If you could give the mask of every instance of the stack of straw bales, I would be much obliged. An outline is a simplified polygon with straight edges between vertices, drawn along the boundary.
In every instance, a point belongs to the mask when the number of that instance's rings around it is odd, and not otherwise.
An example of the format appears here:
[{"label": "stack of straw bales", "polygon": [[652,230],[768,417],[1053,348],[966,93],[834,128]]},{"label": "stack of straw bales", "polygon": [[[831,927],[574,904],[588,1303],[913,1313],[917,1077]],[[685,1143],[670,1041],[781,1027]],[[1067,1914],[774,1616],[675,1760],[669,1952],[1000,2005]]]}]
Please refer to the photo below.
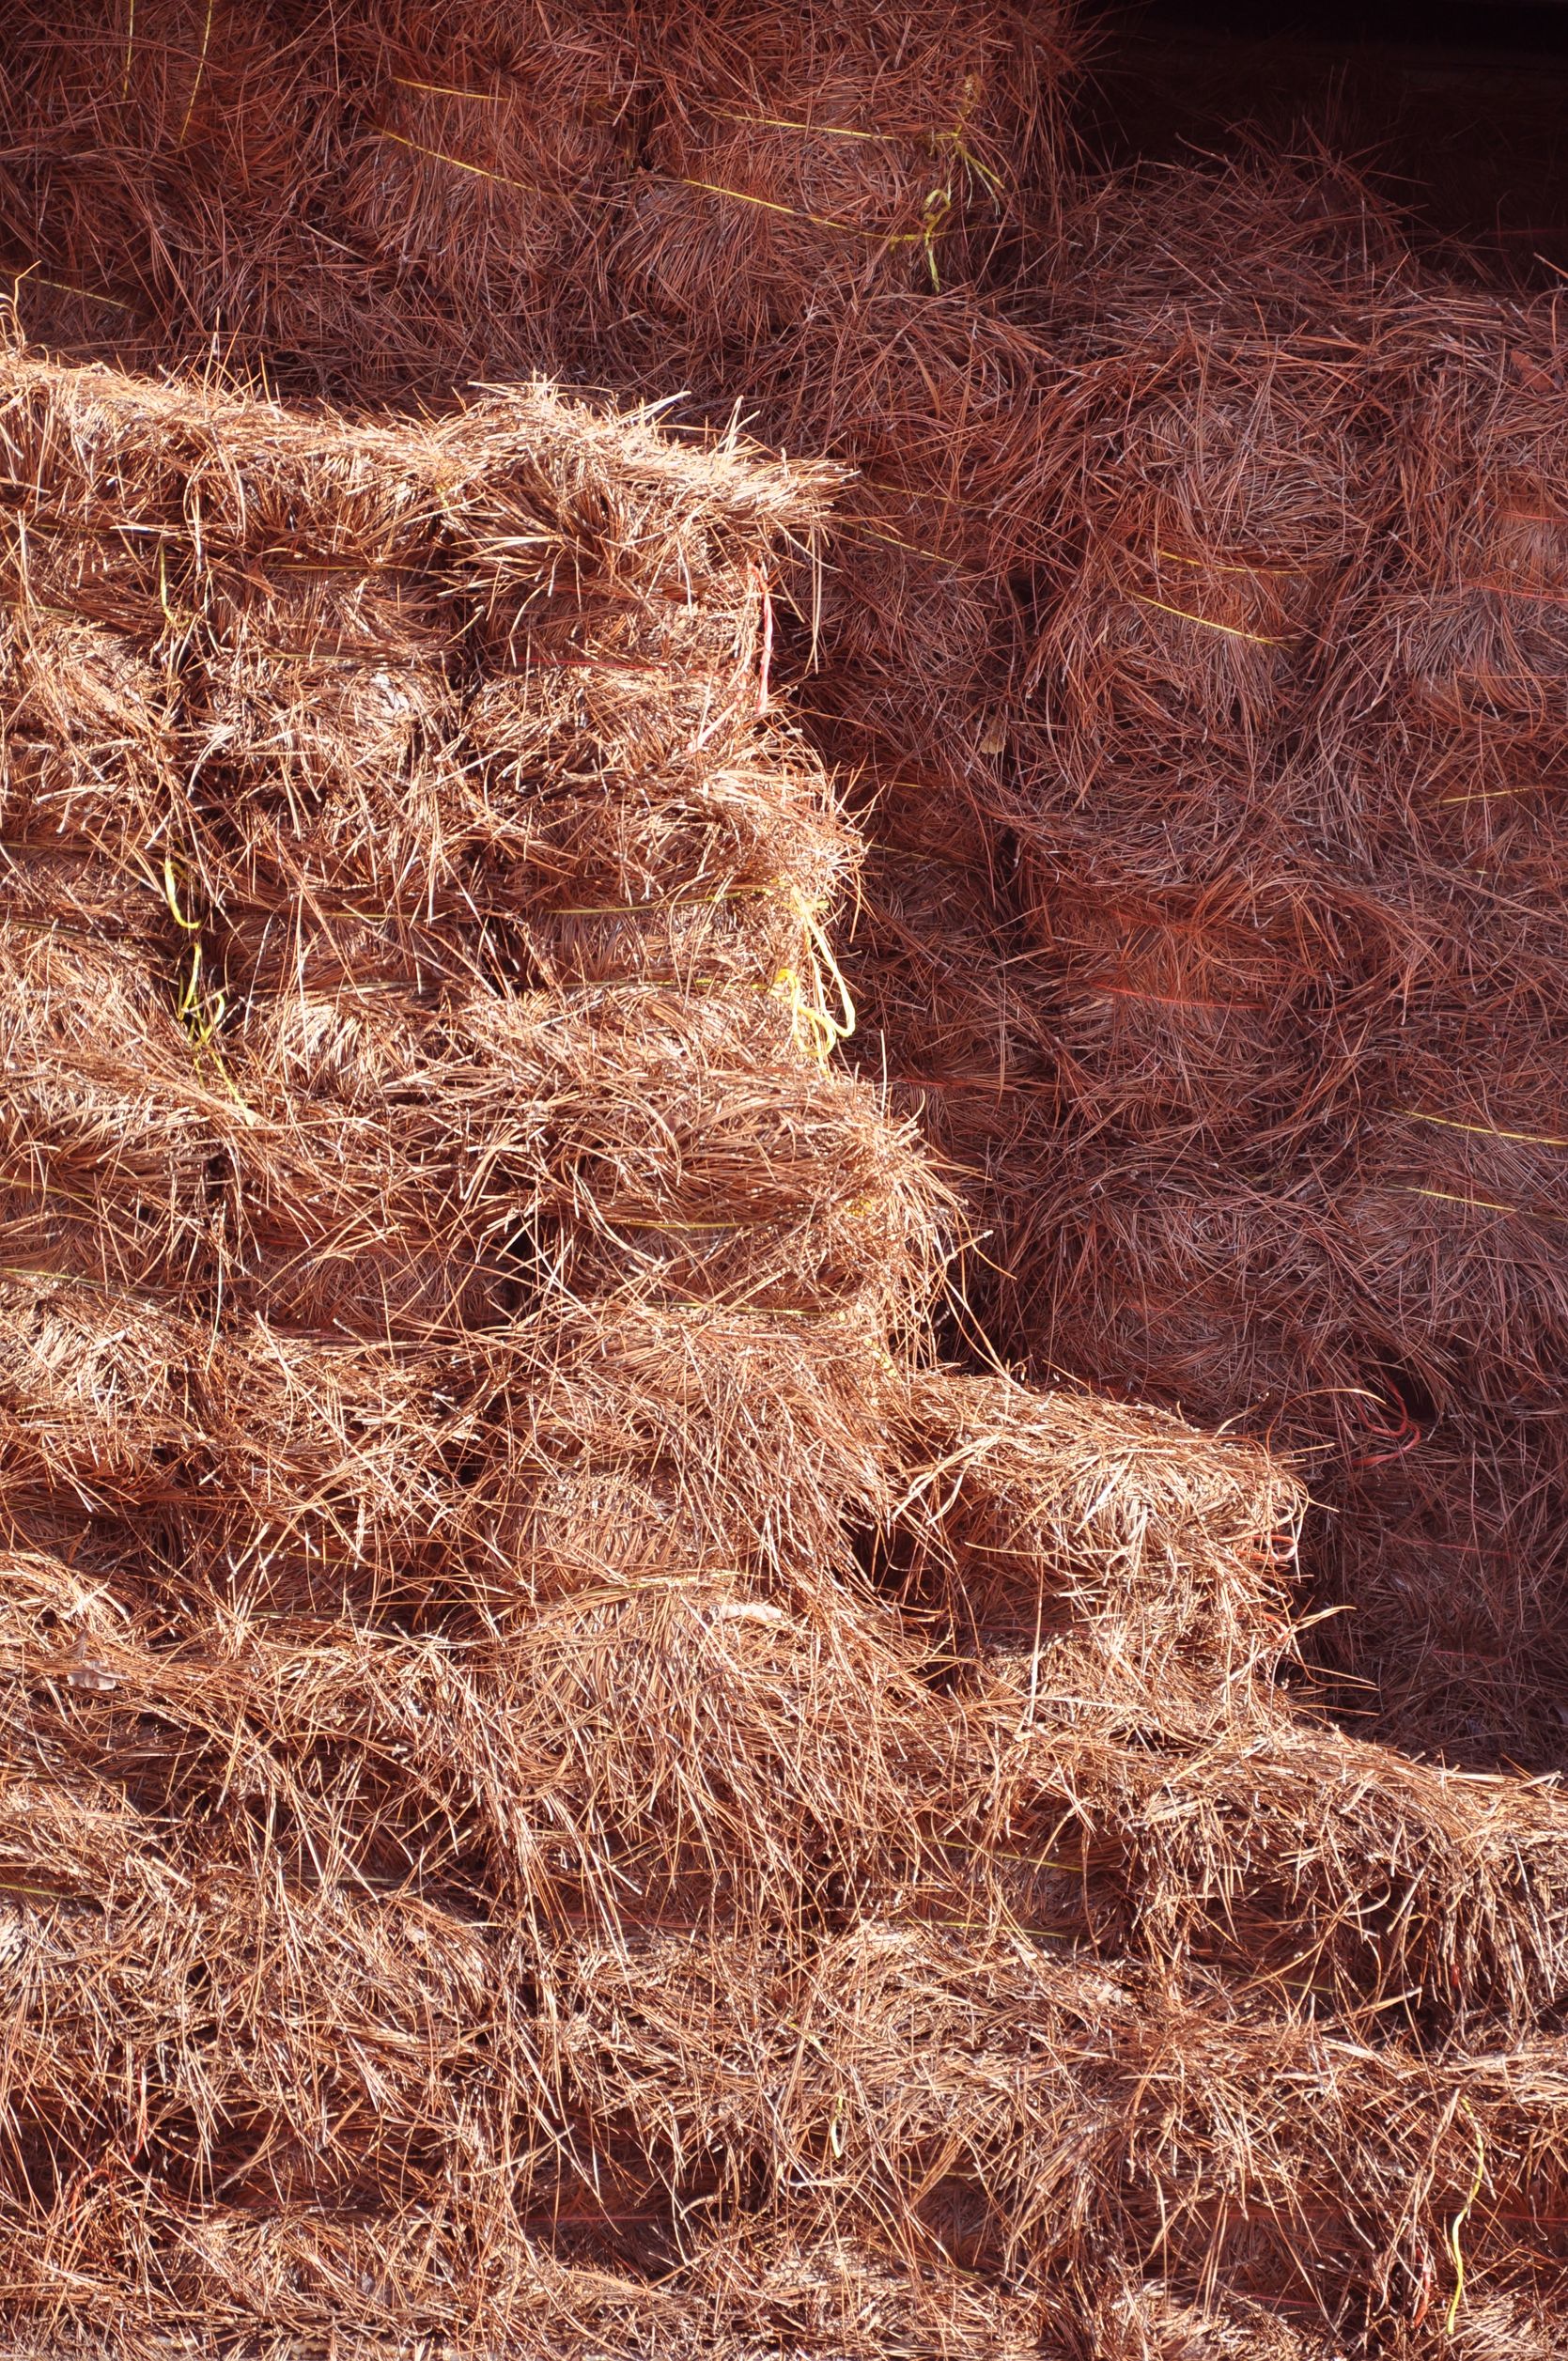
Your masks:
[{"label": "stack of straw bales", "polygon": [[741,2351],[1174,2353],[1194,2337],[1319,2355],[1357,2339],[1521,2337],[1555,2270],[1568,2093],[1543,2029],[1568,1952],[1568,1818],[1551,1793],[1425,1770],[1301,1719],[1288,1701],[1296,1486],[1253,1445],[1207,1441],[1160,1415],[942,1372],[921,1347],[943,1204],[912,1143],[829,1058],[837,1017],[825,921],[854,848],[767,676],[768,571],[816,530],[827,479],[519,391],[426,427],[374,425],[15,356],[0,388],[8,515],[1,953],[6,1033],[0,1603],[14,1692],[3,1799],[6,2322],[18,2351]]},{"label": "stack of straw bales", "polygon": [[[1040,483],[1053,419],[1050,348],[1030,318],[999,311],[1057,210],[1064,149],[1061,95],[1083,43],[1063,8],[1001,0],[922,0],[782,9],[749,0],[644,11],[600,0],[338,6],[326,15],[279,0],[69,0],[64,10],[18,0],[0,82],[0,245],[22,332],[59,354],[158,369],[177,358],[261,376],[273,390],[416,404],[536,368],[725,417],[736,408],[776,447],[832,453],[851,469],[809,632],[781,624],[780,668],[813,667],[807,724],[893,853],[873,860],[849,954],[857,992],[911,1107],[941,1095],[943,1148],[971,1176],[1006,1168],[993,1106],[970,1108],[964,1079],[997,1064],[998,1012],[986,994],[955,1010],[942,953],[911,954],[908,912],[941,903],[955,839],[998,789],[1014,593],[1044,554]],[[1006,923],[990,852],[965,862],[965,892],[981,927]],[[1001,1105],[1041,1061],[1023,1046],[1007,1058]]]},{"label": "stack of straw bales", "polygon": [[[1347,1609],[1322,1642],[1409,1740],[1475,1760],[1557,1761],[1568,1702],[1561,1530],[1568,1471],[1560,1416],[1568,1334],[1560,1239],[1568,1208],[1560,888],[1568,533],[1561,505],[1562,385],[1556,311],[1419,273],[1388,225],[1321,175],[1201,172],[1091,190],[1069,225],[1066,269],[1083,293],[1057,298],[1063,389],[1055,556],[1020,632],[1013,771],[993,809],[1017,849],[1017,905],[1058,1092],[1022,1146],[1009,1249],[1017,1337],[1079,1372],[1211,1420],[1245,1416],[1302,1452],[1332,1514],[1313,1545],[1324,1597]],[[1237,252],[1237,218],[1252,222],[1258,252]]]},{"label": "stack of straw bales", "polygon": [[7,588],[1,663],[0,1609],[15,1691],[0,1817],[7,2334],[20,2353],[1062,2354],[1075,2361],[1552,2353],[1564,2287],[1568,1815],[1551,1784],[1433,1768],[1316,1717],[1292,1619],[1299,1488],[1262,1449],[1116,1402],[953,1374],[930,1344],[954,1209],[911,1135],[834,1057],[848,1017],[829,932],[859,863],[824,753],[875,819],[857,972],[890,1071],[1004,1230],[967,1267],[1016,1346],[1317,1446],[1365,1666],[1405,1648],[1405,1728],[1525,1744],[1541,1730],[1555,1540],[1552,986],[1556,348],[1549,320],[1418,280],[1389,225],[1324,171],[1049,189],[1056,22],[978,0],[828,10],[269,7],[82,0],[11,35],[0,206],[27,334],[157,366],[213,351],[290,388],[411,401],[539,360],[750,412],[774,443],[847,460],[851,479],[524,390],[401,425],[11,355],[0,370]]},{"label": "stack of straw bales", "polygon": [[845,299],[970,278],[1022,232],[1051,139],[1056,93],[1072,49],[1059,15],[999,0],[941,0],[818,12],[729,0],[711,8],[643,12],[604,0],[519,0],[500,9],[474,0],[354,0],[325,16],[287,0],[69,0],[62,9],[22,0],[9,20],[0,102],[0,231],[28,331],[60,347],[151,359],[217,348],[231,365],[262,365],[283,384],[327,383],[347,394],[426,393],[604,342],[627,358],[623,331],[637,320],[692,353],[733,354]]}]

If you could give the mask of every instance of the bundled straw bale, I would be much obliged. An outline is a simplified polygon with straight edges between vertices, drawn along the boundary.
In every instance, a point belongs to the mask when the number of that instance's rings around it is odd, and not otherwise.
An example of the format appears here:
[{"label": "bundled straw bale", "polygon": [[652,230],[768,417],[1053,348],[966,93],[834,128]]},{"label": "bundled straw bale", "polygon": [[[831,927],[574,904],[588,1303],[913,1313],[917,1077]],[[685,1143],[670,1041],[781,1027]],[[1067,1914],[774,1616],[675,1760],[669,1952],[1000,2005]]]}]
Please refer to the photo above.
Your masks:
[{"label": "bundled straw bale", "polygon": [[1469,1750],[1552,1763],[1560,1747],[1568,1667],[1562,1646],[1564,1599],[1568,1596],[1568,1491],[1551,1420],[1467,1410],[1462,1403],[1444,1417],[1363,1439],[1339,1486],[1333,1531],[1335,1584],[1355,1620],[1350,1640],[1333,1651],[1342,1661],[1376,1667],[1376,1699],[1350,1688],[1351,1714],[1376,1708],[1393,1736],[1420,1749],[1430,1746],[1432,1731],[1462,1732]]},{"label": "bundled straw bale", "polygon": [[1219,1439],[1203,1444],[1176,1421],[1063,1391],[1033,1396],[1003,1378],[955,1382],[940,1373],[918,1381],[914,1398],[919,1432],[933,1463],[904,1509],[909,1538],[922,1544],[909,1575],[917,1592],[944,1601],[965,1652],[1029,1649],[1034,1677],[1070,1689],[1072,1667],[1043,1676],[1042,1645],[1065,1637],[1074,1654],[1086,1650],[1101,1676],[1112,1665],[1117,1694],[1157,1694],[1184,1654],[1196,1658],[1204,1689],[1219,1699],[1273,1670],[1290,1639],[1281,1610],[1280,1569],[1292,1561],[1299,1500],[1295,1487],[1256,1446]]},{"label": "bundled straw bale", "polygon": [[1444,722],[1482,722],[1560,749],[1568,712],[1562,702],[1565,595],[1568,591],[1568,519],[1561,489],[1564,446],[1561,365],[1550,307],[1537,313],[1454,291],[1422,323],[1431,357],[1421,416],[1407,423],[1397,560],[1382,587],[1378,654],[1358,647],[1359,660],[1375,664],[1386,647],[1389,680],[1403,712],[1426,711]]},{"label": "bundled straw bale", "polygon": [[1327,331],[1329,351],[1346,327],[1354,339],[1376,321],[1387,300],[1421,285],[1405,223],[1393,206],[1347,162],[1310,141],[1300,152],[1283,152],[1242,132],[1199,164],[1141,163],[1129,169],[1076,179],[1063,192],[1054,238],[1034,256],[1033,287],[1066,308],[1076,331],[1114,343],[1159,316],[1177,325],[1210,318],[1230,333]]},{"label": "bundled straw bale", "polygon": [[989,0],[929,0],[899,9],[782,10],[729,0],[723,6],[674,11],[651,70],[646,163],[615,258],[622,280],[702,339],[741,346],[846,294],[971,275],[1029,203],[1029,180],[1054,83],[1067,62],[1058,23]]},{"label": "bundled straw bale", "polygon": [[[10,578],[21,631],[39,608],[86,609],[162,683],[169,660],[185,664],[180,726],[147,761],[116,708],[93,736],[7,782],[7,831],[155,861],[187,933],[262,899],[307,893],[327,926],[364,915],[391,929],[462,914],[474,963],[489,928],[533,926],[542,947],[583,919],[722,908],[728,934],[793,942],[803,907],[829,891],[846,861],[806,754],[799,797],[761,791],[793,742],[757,728],[756,652],[769,612],[765,570],[752,557],[731,566],[736,533],[788,531],[788,508],[770,492],[743,494],[732,520],[691,508],[650,534],[641,522],[675,489],[679,456],[645,438],[646,475],[595,486],[583,464],[594,440],[551,430],[549,398],[522,390],[425,432],[344,427],[103,375],[70,381],[18,364],[0,427],[23,497]],[[647,886],[600,911],[592,895],[610,887],[603,827],[610,801],[600,778],[661,753],[675,732],[695,755],[710,828],[682,828],[686,808],[632,806],[623,820]],[[570,568],[583,590],[569,617],[532,612],[552,567]],[[507,723],[494,674],[543,676],[532,711]],[[728,570],[722,608],[692,597],[692,575]],[[652,611],[646,644],[629,655],[629,618],[644,601]],[[712,454],[714,488],[743,481],[737,463]],[[19,736],[34,711],[26,672],[16,688]],[[786,879],[771,860],[795,822]],[[751,827],[772,840],[747,866]],[[105,773],[118,788],[112,818],[102,808]]]},{"label": "bundled straw bale", "polygon": [[635,11],[535,0],[508,8],[467,4],[437,9],[412,0],[393,9],[356,8],[342,14],[336,49],[345,115],[343,184],[334,233],[369,264],[364,323],[345,360],[360,373],[380,360],[390,377],[411,368],[454,381],[541,360],[593,321],[603,303],[607,247],[624,208],[626,181],[636,152],[640,83]]},{"label": "bundled straw bale", "polygon": [[69,1],[65,8],[36,8],[22,0],[7,22],[7,72],[0,80],[0,230],[23,326],[60,349],[149,360],[172,348],[199,350],[212,341],[318,369],[355,290],[354,257],[327,233],[337,177],[334,45],[330,28],[295,10],[227,0]]},{"label": "bundled straw bale", "polygon": [[1333,626],[1334,597],[1375,530],[1390,496],[1377,432],[1382,424],[1360,349],[1346,336],[1340,351],[1260,336],[1216,339],[1206,321],[1160,320],[1146,343],[1125,343],[1078,372],[1073,393],[1082,441],[1071,513],[1081,538],[1069,584],[1049,614],[1032,658],[1032,678],[1049,674],[1061,696],[1057,747],[1078,785],[1096,777],[1110,757],[1134,764],[1144,758],[1140,733],[1159,743],[1148,750],[1171,764],[1194,737],[1215,760],[1230,751],[1255,770],[1296,712]]},{"label": "bundled straw bale", "polygon": [[1407,2035],[1453,2030],[1480,2040],[1498,2025],[1529,2029],[1550,2006],[1563,1976],[1567,1857],[1560,1806],[1507,1779],[1427,1770],[1378,1747],[1266,1712],[1216,1734],[1190,1728],[1185,1749],[1168,1723],[1164,1754],[1152,1762],[1124,1716],[1120,1732],[1095,1732],[1092,1715],[1080,1732],[1073,1791],[1079,1816],[1064,1843],[1088,1883],[1086,1901],[1101,1932],[1159,1965],[1188,1958],[1229,1966],[1346,2011],[1398,2011],[1391,2027]]}]

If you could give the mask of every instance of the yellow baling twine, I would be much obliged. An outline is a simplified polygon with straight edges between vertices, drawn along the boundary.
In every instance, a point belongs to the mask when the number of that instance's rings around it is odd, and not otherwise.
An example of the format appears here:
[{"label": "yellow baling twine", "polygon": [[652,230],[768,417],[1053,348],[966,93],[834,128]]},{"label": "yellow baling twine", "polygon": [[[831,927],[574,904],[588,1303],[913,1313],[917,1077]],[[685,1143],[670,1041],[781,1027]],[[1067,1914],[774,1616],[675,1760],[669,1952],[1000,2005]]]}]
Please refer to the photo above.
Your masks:
[{"label": "yellow baling twine", "polygon": [[188,132],[197,95],[200,89],[206,64],[212,25],[215,0],[208,0],[196,68],[177,146],[182,147]]},{"label": "yellow baling twine", "polygon": [[[806,981],[795,966],[785,966],[775,975],[768,996],[782,1002],[790,1011],[792,1040],[825,1067],[837,1046],[853,1035],[858,1018],[849,990],[815,909],[793,883],[787,888],[804,934],[802,963],[806,971]],[[828,981],[835,987],[839,1012],[835,1015],[829,1004]]]},{"label": "yellow baling twine", "polygon": [[430,148],[381,126],[374,126],[377,135],[404,147],[411,151],[467,174],[536,197],[544,197],[548,193],[538,187]]},{"label": "yellow baling twine", "polygon": [[1514,786],[1491,790],[1480,790],[1459,795],[1446,796],[1437,800],[1438,806],[1465,805],[1475,802],[1485,803],[1493,800],[1516,799],[1521,796],[1542,791],[1545,783],[1534,782]]},{"label": "yellow baling twine", "polygon": [[1291,644],[1285,639],[1265,635],[1230,626],[1141,594],[1131,593],[1135,602],[1234,638],[1268,646],[1282,647]]},{"label": "yellow baling twine", "polygon": [[13,303],[19,298],[23,285],[26,283],[67,293],[85,301],[126,313],[132,307],[122,302],[94,290],[57,281],[43,275],[35,263],[20,271],[13,275]]},{"label": "yellow baling twine", "polygon": [[723,110],[715,110],[715,118],[738,125],[778,129],[812,137],[833,138],[881,144],[898,144],[898,135],[835,125],[822,125],[790,119],[731,113]]},{"label": "yellow baling twine", "polygon": [[172,859],[165,858],[162,870],[165,902],[178,927],[191,939],[191,965],[175,1012],[196,1047],[210,1048],[226,1013],[226,1002],[221,990],[204,996],[201,986],[202,961],[201,921],[185,917],[180,904],[178,882]]},{"label": "yellow baling twine", "polygon": [[1274,567],[1261,565],[1243,565],[1225,563],[1210,557],[1198,557],[1156,547],[1155,557],[1200,570],[1274,579],[1305,579],[1305,569]]},{"label": "yellow baling twine", "polygon": [[[914,145],[920,134],[904,134],[754,115],[741,115],[716,109],[714,118],[740,125],[781,130],[812,138],[838,138],[852,141],[907,147]],[[1005,185],[1001,174],[981,162],[964,139],[964,119],[973,96],[972,76],[966,81],[964,104],[958,122],[951,129],[924,135],[932,151],[950,148],[964,165],[984,181],[996,197],[1001,194]]]},{"label": "yellow baling twine", "polygon": [[1535,1135],[1448,1118],[1403,1107],[1395,1111],[1405,1118],[1476,1136],[1493,1138],[1508,1142],[1557,1148],[1568,1148],[1568,1137]]},{"label": "yellow baling twine", "polygon": [[1402,1188],[1396,1192],[1461,1204],[1473,1210],[1494,1210],[1505,1215],[1517,1216],[1523,1211],[1520,1207],[1497,1201],[1480,1199],[1453,1192],[1410,1185]]},{"label": "yellow baling twine", "polygon": [[1474,2176],[1465,2203],[1450,2226],[1448,2243],[1455,2268],[1455,2283],[1445,2319],[1445,2333],[1452,2335],[1463,2300],[1465,2285],[1465,2267],[1460,2233],[1474,2206],[1482,2186],[1485,2168],[1485,2153],[1483,2138],[1467,2105],[1461,2100],[1461,2109],[1471,2120],[1476,2142],[1476,2165]]},{"label": "yellow baling twine", "polygon": [[[394,74],[391,78],[395,85],[418,92],[488,103],[505,103],[505,94],[435,85]],[[385,136],[396,136],[389,133]]]},{"label": "yellow baling twine", "polygon": [[951,189],[933,188],[924,198],[923,226],[919,231],[889,232],[816,214],[721,184],[675,175],[674,184],[709,194],[788,218],[803,221],[814,226],[846,235],[862,237],[879,246],[917,244],[924,246],[934,287],[940,287],[936,256],[936,242],[944,233],[953,200]]}]

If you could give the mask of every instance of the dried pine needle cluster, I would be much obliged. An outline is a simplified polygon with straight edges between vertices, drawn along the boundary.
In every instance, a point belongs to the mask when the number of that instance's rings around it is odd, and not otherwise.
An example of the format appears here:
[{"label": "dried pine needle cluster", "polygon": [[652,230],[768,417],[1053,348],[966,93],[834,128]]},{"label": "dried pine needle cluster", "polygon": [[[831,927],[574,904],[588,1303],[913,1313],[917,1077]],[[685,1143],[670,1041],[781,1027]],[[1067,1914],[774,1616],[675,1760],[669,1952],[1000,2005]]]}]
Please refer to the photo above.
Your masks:
[{"label": "dried pine needle cluster", "polygon": [[[1568,1814],[1552,1780],[1439,1767],[1331,1725],[1303,1656],[1383,1674],[1384,1731],[1490,1758],[1534,1747],[1560,1690],[1557,1031],[1558,349],[1552,316],[1433,280],[1350,178],[1326,163],[1083,181],[1066,169],[1054,108],[1073,41],[1053,14],[979,0],[709,9],[81,0],[8,29],[0,210],[24,349],[0,365],[0,1623],[11,1691],[1,1808],[3,2336],[17,2354],[933,2356],[1109,2361],[1542,2361],[1560,2349],[1567,2208]],[[750,423],[804,462],[531,385],[448,398],[536,365]],[[1132,1390],[1309,1447],[1317,1587],[1355,1616],[1298,1623],[1301,1484],[1259,1445],[1117,1399]],[[1106,1382],[1113,1399],[944,1367],[933,1333],[975,1337],[966,1294],[1016,1350]],[[404,417],[281,407],[267,387],[404,403]]]}]

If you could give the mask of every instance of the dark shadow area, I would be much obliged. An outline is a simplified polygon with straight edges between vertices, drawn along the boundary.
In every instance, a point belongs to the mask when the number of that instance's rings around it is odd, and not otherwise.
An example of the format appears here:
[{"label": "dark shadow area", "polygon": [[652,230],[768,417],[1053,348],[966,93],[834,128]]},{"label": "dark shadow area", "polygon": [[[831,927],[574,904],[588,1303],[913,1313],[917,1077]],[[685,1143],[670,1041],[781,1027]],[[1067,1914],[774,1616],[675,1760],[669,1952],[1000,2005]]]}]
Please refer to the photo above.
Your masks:
[{"label": "dark shadow area", "polygon": [[1533,285],[1551,284],[1568,272],[1568,4],[1541,0],[1535,6],[1428,5],[1426,0],[1388,0],[1363,8],[1343,0],[1262,9],[1236,0],[1147,0],[1107,20],[1084,117],[1090,144],[1110,163],[1171,158],[1219,145],[1234,126],[1245,125],[1271,147],[1312,133],[1371,165],[1435,242],[1468,245],[1483,263]]}]

